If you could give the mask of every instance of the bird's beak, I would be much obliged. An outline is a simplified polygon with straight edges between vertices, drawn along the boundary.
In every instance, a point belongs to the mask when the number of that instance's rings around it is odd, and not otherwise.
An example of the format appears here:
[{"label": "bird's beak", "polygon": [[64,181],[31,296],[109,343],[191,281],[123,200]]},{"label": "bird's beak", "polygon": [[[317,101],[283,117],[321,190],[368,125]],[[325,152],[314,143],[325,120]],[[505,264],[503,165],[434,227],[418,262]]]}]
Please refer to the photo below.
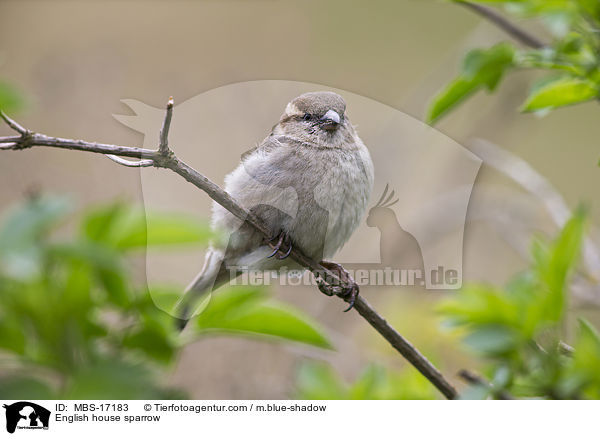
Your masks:
[{"label": "bird's beak", "polygon": [[335,130],[339,125],[341,121],[341,117],[336,111],[332,110],[328,110],[322,118],[321,116],[320,121],[323,128],[327,130]]}]

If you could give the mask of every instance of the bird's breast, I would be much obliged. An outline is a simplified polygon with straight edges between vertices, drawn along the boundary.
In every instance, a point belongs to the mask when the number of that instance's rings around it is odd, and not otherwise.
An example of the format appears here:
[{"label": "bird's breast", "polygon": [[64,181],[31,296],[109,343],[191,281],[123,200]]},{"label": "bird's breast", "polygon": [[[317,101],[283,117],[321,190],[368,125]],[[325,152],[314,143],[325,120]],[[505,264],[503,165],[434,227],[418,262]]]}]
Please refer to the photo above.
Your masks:
[{"label": "bird's breast", "polygon": [[365,147],[364,152],[334,149],[321,151],[321,158],[311,160],[307,172],[300,185],[295,187],[299,199],[297,215],[289,224],[289,234],[306,254],[314,258],[330,258],[344,245],[361,221],[367,206],[373,182],[373,172],[371,160]]},{"label": "bird's breast", "polygon": [[[330,258],[347,241],[360,222],[366,209],[373,183],[373,167],[367,148],[360,141],[355,149],[313,149],[309,147],[295,147],[281,146],[264,152],[257,152],[248,158],[226,178],[226,188],[229,193],[264,222],[275,236],[281,231],[287,232],[295,246],[314,259]],[[240,220],[218,205],[214,206],[213,225],[230,233],[227,257],[233,258],[253,251],[263,244],[263,238],[255,232],[243,230]]]}]

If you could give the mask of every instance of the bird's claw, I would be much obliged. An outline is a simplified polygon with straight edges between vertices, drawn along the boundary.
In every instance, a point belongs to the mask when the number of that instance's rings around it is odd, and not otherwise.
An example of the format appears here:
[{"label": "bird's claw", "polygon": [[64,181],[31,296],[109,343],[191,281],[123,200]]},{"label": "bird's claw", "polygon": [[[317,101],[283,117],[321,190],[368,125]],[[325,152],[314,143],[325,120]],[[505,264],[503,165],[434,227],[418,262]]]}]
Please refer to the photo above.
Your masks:
[{"label": "bird's claw", "polygon": [[350,287],[346,289],[346,291],[345,295],[339,295],[346,301],[349,303],[348,307],[342,312],[347,312],[351,310],[354,306],[356,301],[356,299],[359,294],[359,288],[357,284],[356,283],[352,283]]},{"label": "bird's claw", "polygon": [[331,285],[324,280],[321,276],[317,275],[315,275],[317,285],[319,290],[325,295],[330,297],[334,295],[336,293]]},{"label": "bird's claw", "polygon": [[[267,240],[267,244],[273,249],[273,252],[266,258],[270,258],[274,256],[278,253],[277,257],[279,260],[283,260],[287,258],[290,254],[293,246],[288,234],[282,231],[280,234],[269,240]],[[285,253],[280,252],[282,247],[285,243],[289,246]],[[277,243],[274,245],[271,243],[277,238]]]},{"label": "bird's claw", "polygon": [[335,284],[327,283],[321,276],[317,275],[316,278],[318,287],[321,292],[328,296],[336,295],[348,302],[349,306],[343,312],[348,312],[353,308],[359,293],[359,287],[347,271],[343,267],[342,265],[332,262],[322,261],[320,264],[324,267],[337,273],[338,276],[343,283]]}]

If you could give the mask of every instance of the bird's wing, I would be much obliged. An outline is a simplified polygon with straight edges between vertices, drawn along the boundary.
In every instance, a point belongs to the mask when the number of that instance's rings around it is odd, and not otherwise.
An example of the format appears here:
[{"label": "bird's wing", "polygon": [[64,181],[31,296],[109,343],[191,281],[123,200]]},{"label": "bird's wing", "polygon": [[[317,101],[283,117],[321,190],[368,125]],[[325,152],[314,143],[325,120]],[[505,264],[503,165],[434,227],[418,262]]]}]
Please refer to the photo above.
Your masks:
[{"label": "bird's wing", "polygon": [[255,147],[249,150],[242,154],[242,162],[246,161],[259,154],[266,156],[279,147],[296,141],[289,137],[284,135],[277,135],[271,134],[265,138],[262,142]]}]

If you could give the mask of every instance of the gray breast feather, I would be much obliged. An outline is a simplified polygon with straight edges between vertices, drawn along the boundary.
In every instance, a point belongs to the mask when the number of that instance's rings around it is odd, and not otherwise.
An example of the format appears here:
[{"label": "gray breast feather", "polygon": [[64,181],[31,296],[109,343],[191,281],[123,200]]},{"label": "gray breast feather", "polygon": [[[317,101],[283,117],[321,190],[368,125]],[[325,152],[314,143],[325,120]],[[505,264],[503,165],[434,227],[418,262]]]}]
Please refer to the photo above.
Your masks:
[{"label": "gray breast feather", "polygon": [[[226,178],[226,190],[246,207],[258,215],[269,227],[274,235],[281,230],[287,231],[295,244],[307,255],[318,259],[332,256],[349,238],[360,222],[366,209],[373,183],[373,166],[366,148],[357,137],[356,149],[346,150],[337,148],[316,150],[308,146],[284,142],[277,144],[268,143],[247,154],[240,165]],[[213,225],[225,231],[230,236],[226,257],[233,261],[237,261],[263,244],[262,236],[242,227],[242,223],[219,205],[215,205],[213,211]]]}]

